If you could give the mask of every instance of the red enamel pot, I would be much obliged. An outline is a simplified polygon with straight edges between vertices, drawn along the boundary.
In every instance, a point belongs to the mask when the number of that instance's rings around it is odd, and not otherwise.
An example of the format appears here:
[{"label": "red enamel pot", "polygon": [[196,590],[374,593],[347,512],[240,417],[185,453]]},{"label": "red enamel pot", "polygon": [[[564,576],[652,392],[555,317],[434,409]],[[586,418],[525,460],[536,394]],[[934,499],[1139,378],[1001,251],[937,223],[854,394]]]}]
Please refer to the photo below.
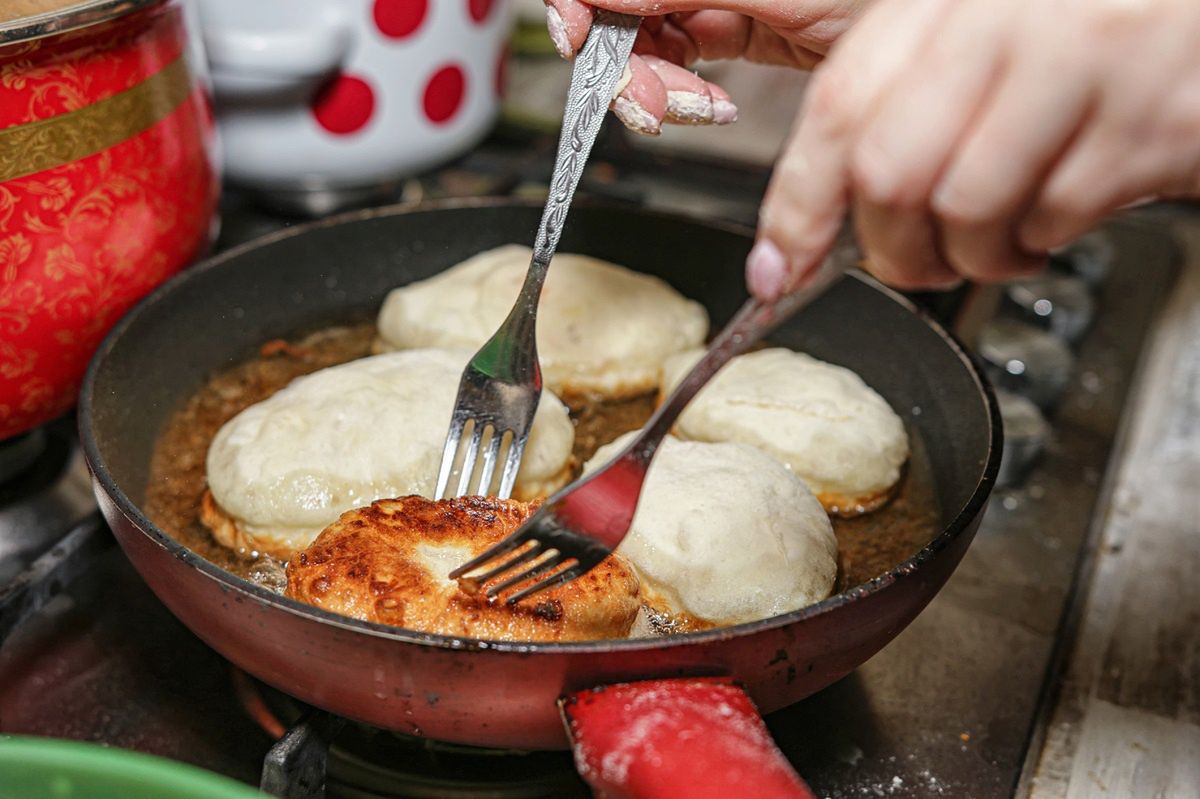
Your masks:
[{"label": "red enamel pot", "polygon": [[[199,254],[211,238],[218,189],[212,117],[196,51],[190,47],[191,21],[178,0],[98,0],[70,3],[35,0],[0,10],[0,440],[8,439],[65,412],[73,405],[87,361],[111,325],[147,293]],[[53,6],[57,9],[31,16],[13,17],[16,12]]]}]

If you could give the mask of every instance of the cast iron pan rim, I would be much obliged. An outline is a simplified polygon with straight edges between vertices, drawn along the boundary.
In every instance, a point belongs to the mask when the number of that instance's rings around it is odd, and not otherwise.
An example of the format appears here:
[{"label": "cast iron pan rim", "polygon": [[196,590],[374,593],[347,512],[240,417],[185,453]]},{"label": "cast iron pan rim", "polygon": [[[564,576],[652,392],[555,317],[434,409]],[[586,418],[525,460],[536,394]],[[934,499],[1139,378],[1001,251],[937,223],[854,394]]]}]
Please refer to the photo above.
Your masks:
[{"label": "cast iron pan rim", "polygon": [[[97,375],[105,359],[139,315],[192,276],[215,269],[247,252],[308,231],[358,220],[447,209],[514,206],[539,207],[539,203],[501,198],[473,198],[402,204],[363,211],[355,211],[296,226],[248,242],[182,271],[140,302],[110,330],[90,362],[81,391],[79,410],[80,435],[87,461],[98,484],[126,518],[133,522],[148,538],[229,591],[236,591],[277,609],[351,631],[402,642],[451,650],[485,650],[522,654],[591,654],[616,651],[650,650],[706,644],[781,627],[828,612],[861,599],[911,575],[966,530],[983,509],[998,471],[1002,447],[1002,431],[998,405],[981,369],[955,336],[906,298],[862,273],[850,273],[850,277],[864,282],[914,314],[943,339],[971,375],[988,408],[990,436],[984,471],[966,504],[944,529],[918,553],[877,577],[805,608],[765,619],[712,630],[654,638],[558,643],[496,641],[432,634],[344,617],[280,595],[232,574],[201,557],[154,525],[118,486],[110,474],[91,433],[93,402]],[[754,233],[745,226],[657,211],[636,210],[638,214],[710,227],[749,237]],[[629,213],[633,210],[613,203],[582,202],[578,204]]]}]

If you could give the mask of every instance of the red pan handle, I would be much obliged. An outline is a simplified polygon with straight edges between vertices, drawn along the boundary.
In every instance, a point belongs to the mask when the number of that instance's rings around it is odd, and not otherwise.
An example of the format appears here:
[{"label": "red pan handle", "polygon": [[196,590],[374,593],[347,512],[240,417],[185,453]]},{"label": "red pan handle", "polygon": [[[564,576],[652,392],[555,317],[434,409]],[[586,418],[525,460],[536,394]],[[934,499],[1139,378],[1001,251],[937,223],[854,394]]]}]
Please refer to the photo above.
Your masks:
[{"label": "red pan handle", "polygon": [[577,769],[600,798],[609,799],[729,799],[742,796],[763,799],[816,799],[774,744],[759,713],[746,693],[728,677],[664,679],[609,685],[577,692],[562,698],[559,703],[573,745]]}]

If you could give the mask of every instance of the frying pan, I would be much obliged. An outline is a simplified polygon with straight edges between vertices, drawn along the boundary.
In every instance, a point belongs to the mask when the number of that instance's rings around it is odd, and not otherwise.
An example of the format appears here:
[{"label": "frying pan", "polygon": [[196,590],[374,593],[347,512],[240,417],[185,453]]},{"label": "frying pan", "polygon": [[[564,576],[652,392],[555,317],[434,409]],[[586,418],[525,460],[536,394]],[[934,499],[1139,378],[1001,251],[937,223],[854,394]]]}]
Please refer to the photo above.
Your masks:
[{"label": "frying pan", "polygon": [[[956,340],[904,299],[863,276],[849,275],[773,337],[773,341],[852,368],[887,399],[926,445],[944,524],[923,550],[876,578],[800,611],[737,626],[663,638],[570,643],[492,642],[435,635],[344,618],[272,593],[205,561],[152,524],[141,510],[154,440],[173,411],[213,373],[254,356],[261,343],[335,323],[371,318],[388,289],[432,275],[484,249],[528,239],[536,227],[541,207],[507,200],[485,200],[361,212],[281,232],[210,259],[168,282],[121,321],[102,344],[87,374],[79,409],[82,441],[102,510],[126,554],[156,594],[192,631],[243,670],[310,704],[371,725],[463,744],[538,749],[567,746],[555,699],[567,691],[633,679],[693,675],[731,675],[765,713],[788,705],[845,676],[899,633],[933,597],[959,562],[978,524],[998,467],[1000,425],[995,401],[978,369]],[[579,204],[566,228],[560,250],[586,253],[659,276],[707,306],[715,327],[726,321],[745,298],[741,266],[752,242],[747,229],[637,210]]]}]

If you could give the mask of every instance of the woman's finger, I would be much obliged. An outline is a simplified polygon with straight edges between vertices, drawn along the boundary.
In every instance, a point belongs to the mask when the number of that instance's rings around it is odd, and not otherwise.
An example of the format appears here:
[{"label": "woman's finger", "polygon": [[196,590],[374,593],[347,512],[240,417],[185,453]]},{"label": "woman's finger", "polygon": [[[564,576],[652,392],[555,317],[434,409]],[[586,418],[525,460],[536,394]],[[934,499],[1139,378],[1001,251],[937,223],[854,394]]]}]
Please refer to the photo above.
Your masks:
[{"label": "woman's finger", "polygon": [[654,34],[656,53],[666,60],[679,65],[685,65],[690,64],[701,58],[695,42],[691,38],[685,31],[667,19],[663,23],[658,32]]},{"label": "woman's finger", "polygon": [[868,115],[850,157],[857,226],[873,272],[885,282],[905,289],[937,287],[953,282],[954,273],[939,250],[939,233],[928,203],[938,178],[972,119],[985,103],[998,68],[1004,36],[996,34],[996,13],[980,14],[976,7],[968,4],[952,7],[939,23],[936,34],[880,97],[878,104]]},{"label": "woman's finger", "polygon": [[886,209],[857,197],[855,201],[854,217],[860,244],[868,254],[867,269],[881,281],[902,290],[930,289],[943,289],[955,285],[960,279],[938,252],[938,235],[932,219],[925,209]]},{"label": "woman's finger", "polygon": [[628,63],[629,79],[612,103],[614,113],[630,131],[645,135],[658,135],[667,112],[668,102],[667,90],[662,80],[647,63],[646,57],[631,55]]},{"label": "woman's finger", "polygon": [[633,46],[632,52],[641,55],[659,55],[659,49],[651,32],[644,25],[638,29]]},{"label": "woman's finger", "polygon": [[[1078,130],[1088,112],[1091,83],[1080,67],[1082,51],[1063,39],[1063,34],[1033,30],[1020,33],[1010,62],[989,102],[968,131],[934,191],[932,206],[942,225],[942,253],[961,273],[979,282],[994,282],[1030,273],[1044,265],[1043,251],[1026,251],[1017,240],[1016,226],[1020,216],[1037,195],[1037,189]],[[1058,42],[1038,41],[1038,37],[1056,35]],[[1046,75],[1061,76],[1048,81]]]},{"label": "woman's finger", "polygon": [[593,11],[590,5],[580,0],[545,0],[547,29],[551,39],[562,58],[570,60],[583,46],[593,21]]},{"label": "woman's finger", "polygon": [[710,82],[708,85],[709,91],[713,99],[713,120],[715,124],[721,125],[730,124],[737,121],[739,112],[737,107],[727,92],[716,84]]},{"label": "woman's finger", "polygon": [[1117,61],[1099,59],[1092,83],[1096,97],[1079,132],[1051,171],[1016,232],[1025,248],[1047,249],[1065,244],[1099,222],[1103,216],[1134,201],[1158,194],[1193,194],[1200,188],[1194,179],[1200,166],[1200,145],[1196,133],[1200,110],[1200,60],[1194,44],[1200,32],[1200,13],[1161,15],[1143,9],[1118,33],[1107,32],[1105,43],[1124,52],[1146,54],[1142,57]]},{"label": "woman's finger", "polygon": [[669,19],[670,25],[688,38],[697,59],[712,60],[727,60],[743,57],[749,42],[752,19],[746,15],[729,11],[705,10],[683,14],[673,14]]},{"label": "woman's finger", "polygon": [[[698,125],[711,124],[717,121],[714,108],[713,85],[688,70],[657,57],[643,55],[642,60],[651,68],[663,83],[667,94],[666,121],[681,124]],[[727,109],[723,109],[721,124],[730,121]],[[733,118],[736,119],[736,107],[733,107]],[[727,101],[727,94],[722,99]]]},{"label": "woman's finger", "polygon": [[765,24],[784,30],[798,31],[827,29],[841,33],[871,4],[871,0],[807,0],[802,4],[777,0],[590,0],[592,5],[623,13],[647,16],[673,14],[679,12],[714,10],[734,12],[754,18]]},{"label": "woman's finger", "polygon": [[1016,228],[1017,239],[1027,250],[1040,252],[1064,245],[1094,226],[1110,213],[1130,203],[1162,191],[1179,172],[1179,152],[1152,144],[1129,146],[1130,139],[1112,125],[1096,122],[1081,134],[1051,173],[1029,210]]},{"label": "woman's finger", "polygon": [[[789,289],[825,255],[838,232],[847,209],[849,142],[880,95],[926,43],[949,0],[884,0],[835,46],[832,57],[817,71],[807,93],[796,128],[776,166],[760,213],[759,241],[747,261],[747,280],[753,291],[763,299],[773,299]],[[780,257],[787,266],[780,275]]]},{"label": "woman's finger", "polygon": [[884,207],[926,207],[937,180],[974,117],[981,113],[1000,68],[1000,55],[1006,38],[996,31],[998,12],[967,3],[952,7],[939,23],[937,33],[897,75],[875,108],[871,109],[855,144],[851,164],[856,189],[870,201]]}]

